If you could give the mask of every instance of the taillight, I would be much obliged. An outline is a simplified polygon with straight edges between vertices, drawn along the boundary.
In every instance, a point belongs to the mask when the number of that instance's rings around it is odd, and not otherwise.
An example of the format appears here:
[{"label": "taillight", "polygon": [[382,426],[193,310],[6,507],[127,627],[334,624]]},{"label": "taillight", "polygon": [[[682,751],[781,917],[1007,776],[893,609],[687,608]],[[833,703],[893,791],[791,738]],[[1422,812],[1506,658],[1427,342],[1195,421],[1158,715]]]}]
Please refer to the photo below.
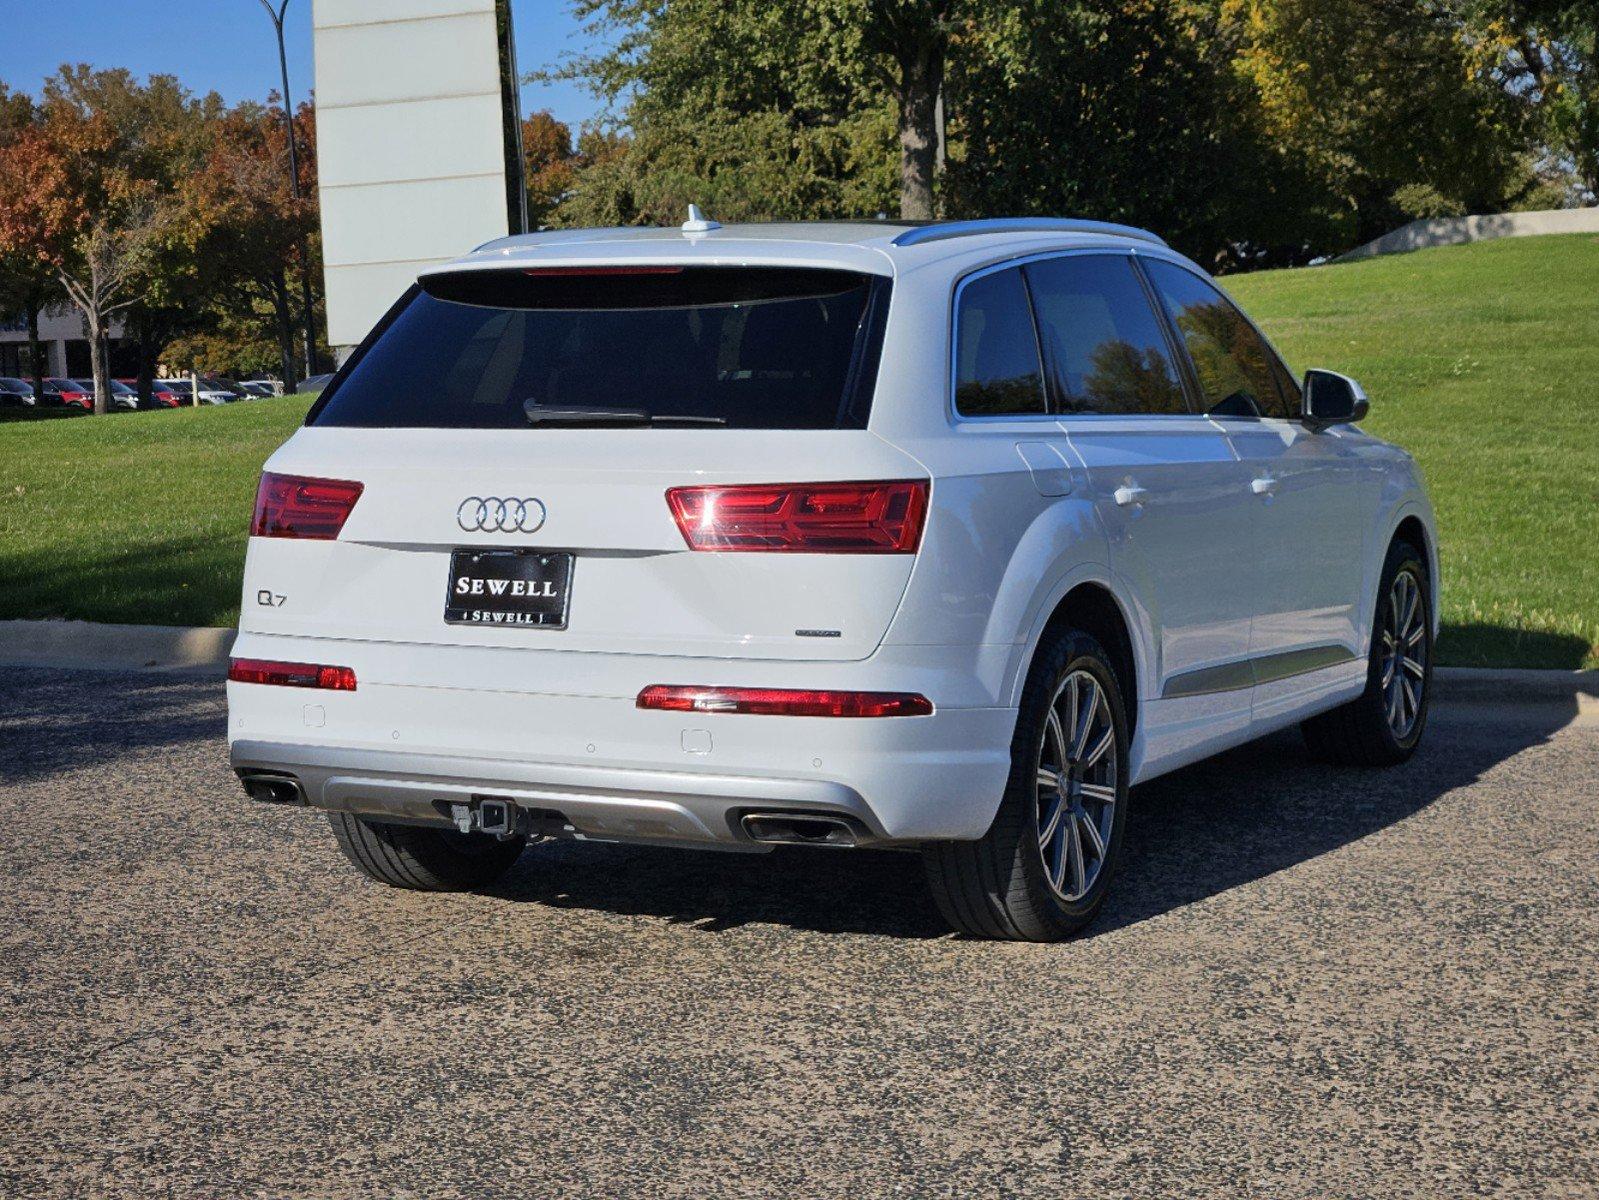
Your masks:
[{"label": "taillight", "polygon": [[351,667],[311,664],[243,658],[231,658],[229,666],[228,679],[234,682],[347,691],[356,691],[356,676]]},{"label": "taillight", "polygon": [[363,485],[358,482],[311,478],[264,473],[259,484],[251,530],[253,536],[328,540],[336,538],[363,490]]},{"label": "taillight", "polygon": [[925,480],[842,483],[677,487],[667,491],[667,502],[690,549],[700,551],[760,551],[826,553],[915,553],[927,510],[928,484]]},{"label": "taillight", "polygon": [[910,693],[664,685],[650,685],[638,694],[636,705],[641,709],[699,713],[864,718],[930,715],[934,711],[931,702],[922,695]]}]

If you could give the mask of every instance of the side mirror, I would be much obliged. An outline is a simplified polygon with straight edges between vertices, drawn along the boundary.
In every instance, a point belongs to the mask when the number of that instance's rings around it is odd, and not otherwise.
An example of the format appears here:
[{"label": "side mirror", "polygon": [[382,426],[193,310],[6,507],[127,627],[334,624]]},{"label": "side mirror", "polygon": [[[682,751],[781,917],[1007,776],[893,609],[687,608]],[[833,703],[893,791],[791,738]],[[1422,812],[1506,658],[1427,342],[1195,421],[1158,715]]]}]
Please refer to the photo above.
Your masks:
[{"label": "side mirror", "polygon": [[1303,385],[1302,420],[1306,426],[1318,432],[1333,425],[1360,422],[1369,412],[1369,400],[1360,385],[1350,377],[1329,370],[1313,369],[1306,372]]}]

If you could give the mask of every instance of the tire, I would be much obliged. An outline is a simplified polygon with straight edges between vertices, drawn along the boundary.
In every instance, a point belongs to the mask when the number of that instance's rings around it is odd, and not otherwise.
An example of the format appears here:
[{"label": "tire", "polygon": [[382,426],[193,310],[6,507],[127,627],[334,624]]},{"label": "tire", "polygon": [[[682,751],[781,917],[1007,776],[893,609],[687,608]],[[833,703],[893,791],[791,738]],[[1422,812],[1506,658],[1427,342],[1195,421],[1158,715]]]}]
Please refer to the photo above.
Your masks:
[{"label": "tire", "polygon": [[482,833],[462,834],[455,830],[378,823],[344,812],[329,812],[327,816],[337,843],[351,863],[373,880],[398,888],[439,892],[472,890],[492,884],[515,863],[525,846],[525,837],[501,841]]},{"label": "tire", "polygon": [[[1303,722],[1300,730],[1313,757],[1331,764],[1374,767],[1397,765],[1409,758],[1422,738],[1429,712],[1434,653],[1431,590],[1425,556],[1405,541],[1395,541],[1389,548],[1381,575],[1365,691],[1354,700]],[[1404,640],[1406,653],[1393,658],[1389,650]],[[1405,611],[1396,611],[1396,603],[1403,603]]]},{"label": "tire", "polygon": [[[941,914],[957,932],[981,938],[1052,942],[1071,936],[1091,921],[1104,901],[1120,852],[1126,822],[1128,767],[1128,726],[1121,690],[1109,656],[1096,640],[1083,632],[1067,631],[1050,637],[1037,651],[1024,688],[1011,749],[1011,770],[999,809],[987,833],[980,840],[931,843],[922,849],[928,882]],[[1073,704],[1068,688],[1076,695],[1076,711],[1091,717],[1087,738],[1066,732]],[[1047,841],[1040,837],[1041,824],[1057,833]],[[1052,709],[1057,713],[1057,734],[1049,719]],[[1074,855],[1068,832],[1079,841]],[[1086,743],[1089,754],[1075,753]]]}]

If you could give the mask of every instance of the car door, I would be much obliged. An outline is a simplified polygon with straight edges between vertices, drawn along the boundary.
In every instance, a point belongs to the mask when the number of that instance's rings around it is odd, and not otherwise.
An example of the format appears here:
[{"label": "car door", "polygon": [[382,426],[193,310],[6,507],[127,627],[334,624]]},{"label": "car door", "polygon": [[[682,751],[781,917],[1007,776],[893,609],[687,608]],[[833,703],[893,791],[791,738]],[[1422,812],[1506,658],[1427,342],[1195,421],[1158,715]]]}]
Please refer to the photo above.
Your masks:
[{"label": "car door", "polygon": [[1378,477],[1361,452],[1362,437],[1349,431],[1313,432],[1299,420],[1299,389],[1263,336],[1229,299],[1200,275],[1175,263],[1147,259],[1145,266],[1187,351],[1205,412],[1225,433],[1245,470],[1256,558],[1261,568],[1249,650],[1257,685],[1254,697],[1256,717],[1269,716],[1324,680],[1322,673],[1362,658],[1360,605],[1367,536],[1378,497]]},{"label": "car door", "polygon": [[1253,597],[1247,562],[1250,549],[1245,479],[1231,444],[1217,425],[1190,410],[1173,346],[1133,260],[1124,253],[1076,253],[1032,261],[1024,269],[1038,322],[1051,400],[1108,539],[1110,566],[1137,607],[1149,640],[1151,726],[1145,728],[1147,764],[1184,756],[1247,723],[1250,679],[1247,664]]}]

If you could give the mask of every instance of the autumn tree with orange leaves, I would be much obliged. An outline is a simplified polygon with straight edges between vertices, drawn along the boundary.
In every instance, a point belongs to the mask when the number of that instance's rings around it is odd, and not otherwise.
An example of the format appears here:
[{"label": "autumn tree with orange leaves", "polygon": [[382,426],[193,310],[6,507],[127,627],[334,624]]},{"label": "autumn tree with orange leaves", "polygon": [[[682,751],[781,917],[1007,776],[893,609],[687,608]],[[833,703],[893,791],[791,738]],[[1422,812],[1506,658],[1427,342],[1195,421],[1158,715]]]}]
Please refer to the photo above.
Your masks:
[{"label": "autumn tree with orange leaves", "polygon": [[[295,278],[300,244],[314,240],[317,231],[315,157],[313,152],[300,157],[302,198],[295,199],[288,184],[286,135],[281,109],[245,102],[219,120],[206,160],[197,178],[185,219],[205,276],[214,281],[214,294],[229,297],[225,321],[248,338],[253,330],[271,335],[286,389],[293,391],[297,377],[296,333],[298,325]],[[295,117],[296,137],[302,146],[314,147],[314,117],[309,104],[301,106]]]},{"label": "autumn tree with orange leaves", "polygon": [[127,70],[96,71],[82,65],[63,69],[46,82],[35,119],[0,147],[0,253],[31,255],[50,267],[63,294],[83,319],[95,385],[95,413],[105,413],[110,400],[107,343],[113,318],[139,301],[162,248],[177,230],[183,204],[183,183],[201,159],[209,126],[222,106],[214,95],[196,101],[171,76],[153,76],[141,86]]}]

